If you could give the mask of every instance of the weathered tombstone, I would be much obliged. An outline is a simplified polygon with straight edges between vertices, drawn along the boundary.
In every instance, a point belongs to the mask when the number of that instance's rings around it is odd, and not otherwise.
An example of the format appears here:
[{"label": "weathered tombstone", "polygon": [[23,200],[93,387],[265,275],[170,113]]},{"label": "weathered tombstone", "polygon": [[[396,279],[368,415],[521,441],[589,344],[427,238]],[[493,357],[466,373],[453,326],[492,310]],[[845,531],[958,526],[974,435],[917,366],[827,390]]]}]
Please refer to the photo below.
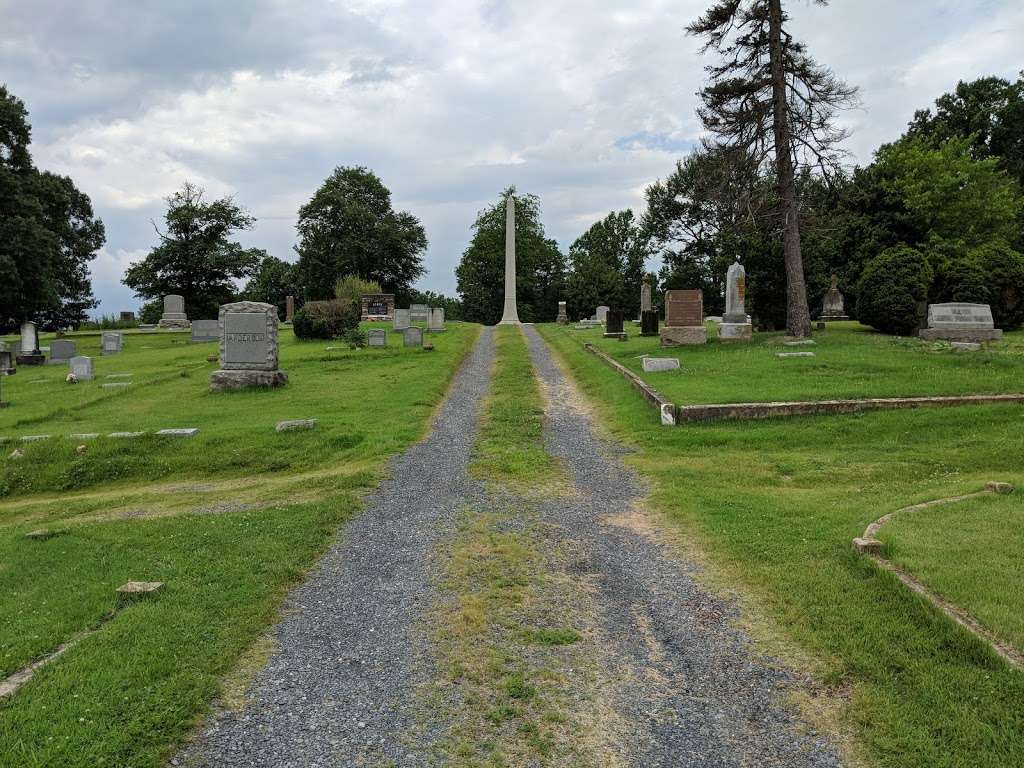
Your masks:
[{"label": "weathered tombstone", "polygon": [[986,304],[954,303],[928,305],[927,328],[920,331],[920,338],[927,341],[939,340],[965,342],[984,342],[1002,338],[1002,330],[994,328],[994,322],[990,306]]},{"label": "weathered tombstone", "polygon": [[219,320],[196,320],[191,323],[191,342],[196,343],[201,343],[218,341],[220,337],[219,324]]},{"label": "weathered tombstone", "polygon": [[673,290],[665,292],[665,308],[666,314],[665,327],[660,330],[661,346],[699,345],[707,343],[707,332],[703,319],[703,297],[701,289],[693,290]]},{"label": "weathered tombstone", "polygon": [[606,321],[605,336],[621,336],[624,332],[623,328],[624,324],[624,312],[621,310],[608,310],[606,317]]},{"label": "weathered tombstone", "polygon": [[108,355],[120,353],[123,348],[123,334],[115,331],[106,331],[102,333],[101,349],[102,355]]},{"label": "weathered tombstone", "polygon": [[62,364],[66,363],[77,354],[75,342],[61,339],[56,339],[51,343],[49,364]]},{"label": "weathered tombstone", "polygon": [[387,332],[383,329],[370,329],[368,332],[368,347],[387,347]]},{"label": "weathered tombstone", "polygon": [[644,310],[641,314],[641,335],[647,337],[657,336],[659,333],[659,313],[655,310]]},{"label": "weathered tombstone", "polygon": [[45,357],[39,349],[38,336],[38,332],[35,323],[29,321],[22,324],[20,335],[20,340],[19,353],[16,357],[16,361],[18,365],[41,365],[45,363]]},{"label": "weathered tombstone", "polygon": [[187,329],[189,326],[189,321],[185,313],[184,298],[179,295],[168,295],[164,297],[164,310],[161,318],[158,324],[160,328],[179,329]]},{"label": "weathered tombstone", "polygon": [[278,321],[277,308],[271,304],[244,301],[222,305],[219,312],[220,346],[220,370],[211,373],[211,390],[215,392],[253,387],[264,388],[273,388],[285,385],[288,380],[288,374],[278,369]]},{"label": "weathered tombstone", "polygon": [[832,274],[830,290],[827,293],[823,302],[823,310],[820,318],[820,322],[842,320],[848,320],[849,318],[845,312],[843,295],[838,289],[838,278],[836,274]]},{"label": "weathered tombstone", "polygon": [[745,305],[745,268],[736,261],[728,268],[726,287],[726,312],[718,329],[718,338],[722,341],[750,341],[752,337],[752,326],[748,321]]},{"label": "weathered tombstone", "polygon": [[69,363],[70,373],[74,375],[77,380],[82,381],[92,380],[94,378],[92,358],[87,356],[78,356],[70,358]]},{"label": "weathered tombstone", "polygon": [[366,321],[385,321],[394,319],[395,307],[395,296],[392,294],[367,294],[361,296],[361,320]]},{"label": "weathered tombstone", "polygon": [[409,316],[410,324],[419,323],[427,323],[430,315],[430,307],[424,304],[412,304],[409,309]]},{"label": "weathered tombstone", "polygon": [[393,330],[398,331],[403,331],[410,326],[410,309],[396,309],[394,314],[393,325]]},{"label": "weathered tombstone", "polygon": [[597,307],[595,313],[594,319],[599,323],[604,324],[607,320],[607,314],[610,308],[602,305]]},{"label": "weathered tombstone", "polygon": [[642,362],[644,372],[664,372],[680,369],[680,362],[678,358],[653,358],[645,357]]},{"label": "weathered tombstone", "polygon": [[403,331],[403,343],[405,347],[422,347],[423,343],[423,333],[422,329],[416,326],[410,326]]},{"label": "weathered tombstone", "polygon": [[642,318],[642,312],[653,310],[653,288],[650,276],[646,274],[642,281],[641,288],[641,298],[640,302],[641,320]]},{"label": "weathered tombstone", "polygon": [[12,352],[8,350],[4,344],[0,341],[0,375],[12,375],[16,372],[16,368],[14,366],[14,357]]},{"label": "weathered tombstone", "polygon": [[428,325],[428,331],[433,332],[445,331],[445,313],[444,308],[440,307],[431,309]]},{"label": "weathered tombstone", "polygon": [[558,301],[558,314],[556,320],[557,323],[563,325],[568,323],[567,308],[567,302],[563,301]]},{"label": "weathered tombstone", "polygon": [[294,296],[288,295],[286,298],[286,313],[285,322],[292,323],[295,312],[295,303]]}]

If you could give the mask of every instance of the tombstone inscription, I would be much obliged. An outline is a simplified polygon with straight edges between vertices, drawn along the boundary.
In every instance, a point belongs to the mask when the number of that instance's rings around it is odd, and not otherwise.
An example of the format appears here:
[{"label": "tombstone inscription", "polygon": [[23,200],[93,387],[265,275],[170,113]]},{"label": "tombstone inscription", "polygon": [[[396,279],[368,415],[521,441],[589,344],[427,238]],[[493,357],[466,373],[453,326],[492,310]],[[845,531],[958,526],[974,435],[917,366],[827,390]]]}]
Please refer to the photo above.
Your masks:
[{"label": "tombstone inscription", "polygon": [[670,290],[665,293],[665,309],[666,313],[665,326],[660,333],[662,346],[699,345],[707,343],[707,332],[703,319],[703,295],[700,289],[692,290]]},{"label": "tombstone inscription", "polygon": [[387,332],[383,329],[370,329],[368,332],[368,347],[387,347]]},{"label": "tombstone inscription", "polygon": [[211,390],[215,392],[232,389],[281,387],[288,382],[288,374],[278,369],[278,325],[277,308],[271,304],[242,301],[221,306],[218,320],[220,333],[220,369],[211,374]]},{"label": "tombstone inscription", "polygon": [[928,327],[920,331],[920,338],[927,341],[943,340],[947,341],[980,342],[1002,339],[1002,330],[994,328],[994,322],[990,306],[986,304],[956,303],[928,305],[927,322]]},{"label": "tombstone inscription", "polygon": [[395,296],[392,294],[366,294],[361,297],[361,321],[380,321],[393,320],[395,311]]}]

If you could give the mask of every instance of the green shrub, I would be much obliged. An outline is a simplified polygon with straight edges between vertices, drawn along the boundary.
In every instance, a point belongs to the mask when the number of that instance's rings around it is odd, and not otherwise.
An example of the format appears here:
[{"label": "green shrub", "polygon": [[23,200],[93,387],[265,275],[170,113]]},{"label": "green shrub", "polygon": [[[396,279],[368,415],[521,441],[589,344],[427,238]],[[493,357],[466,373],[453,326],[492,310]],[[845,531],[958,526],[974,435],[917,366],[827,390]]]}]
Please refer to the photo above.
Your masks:
[{"label": "green shrub", "polygon": [[293,332],[298,339],[337,339],[342,337],[350,330],[359,326],[360,312],[357,306],[336,301],[312,301],[306,303],[293,317]]},{"label": "green shrub", "polygon": [[990,304],[996,327],[1010,330],[1019,328],[1024,322],[1024,256],[1002,241],[996,240],[978,247],[970,252],[970,258],[979,265],[987,287],[987,298],[982,302]]},{"label": "green shrub", "polygon": [[989,287],[985,271],[980,263],[970,255],[961,255],[943,259],[937,263],[930,301],[934,303],[953,302],[989,303]]},{"label": "green shrub", "polygon": [[901,245],[886,250],[867,263],[858,283],[857,313],[860,321],[881,331],[897,335],[910,335],[919,327],[924,314],[933,276],[933,270],[925,256],[916,249]]},{"label": "green shrub", "polygon": [[143,304],[138,315],[140,322],[144,324],[157,324],[162,317],[163,313],[163,301],[160,297],[149,301]]},{"label": "green shrub", "polygon": [[357,276],[349,275],[339,279],[335,286],[335,296],[337,300],[345,304],[352,304],[361,305],[361,297],[366,294],[380,294],[382,290],[379,282],[363,280]]},{"label": "green shrub", "polygon": [[351,349],[363,348],[367,346],[368,340],[368,336],[367,332],[357,327],[346,332],[342,337],[345,342],[348,343]]}]

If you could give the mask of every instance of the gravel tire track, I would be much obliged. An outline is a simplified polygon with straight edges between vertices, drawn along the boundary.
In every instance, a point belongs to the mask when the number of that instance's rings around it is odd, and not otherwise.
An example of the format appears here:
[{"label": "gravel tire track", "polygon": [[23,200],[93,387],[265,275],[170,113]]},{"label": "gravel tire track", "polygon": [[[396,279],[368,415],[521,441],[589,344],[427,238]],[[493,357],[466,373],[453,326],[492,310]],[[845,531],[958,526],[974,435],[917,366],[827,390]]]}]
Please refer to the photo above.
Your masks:
[{"label": "gravel tire track", "polygon": [[486,327],[461,368],[427,438],[391,461],[391,476],[368,500],[368,508],[345,525],[339,538],[303,584],[292,592],[274,634],[278,649],[252,683],[243,711],[221,711],[205,723],[195,740],[171,764],[191,766],[272,766],[276,768],[315,768],[333,766],[427,766],[437,725],[423,724],[414,693],[430,672],[421,665],[426,642],[422,635],[422,617],[434,598],[430,558],[434,545],[450,536],[459,511],[481,491],[467,476],[467,466],[477,430],[478,411],[489,386],[494,344],[491,329]]},{"label": "gravel tire track", "polygon": [[596,438],[588,415],[579,407],[577,393],[534,328],[525,326],[531,357],[549,402],[544,439],[549,452],[563,461],[579,492],[574,497],[543,505],[542,514],[548,522],[561,527],[575,554],[574,572],[595,584],[596,621],[606,655],[599,662],[611,684],[611,706],[627,725],[616,739],[622,763],[640,768],[659,768],[663,766],[831,768],[842,765],[829,741],[801,721],[797,713],[781,701],[786,693],[800,687],[800,680],[751,649],[749,639],[731,623],[739,612],[733,604],[706,591],[693,579],[698,569],[634,526],[613,524],[610,519],[629,514],[645,494],[636,477],[619,459],[624,449]]}]

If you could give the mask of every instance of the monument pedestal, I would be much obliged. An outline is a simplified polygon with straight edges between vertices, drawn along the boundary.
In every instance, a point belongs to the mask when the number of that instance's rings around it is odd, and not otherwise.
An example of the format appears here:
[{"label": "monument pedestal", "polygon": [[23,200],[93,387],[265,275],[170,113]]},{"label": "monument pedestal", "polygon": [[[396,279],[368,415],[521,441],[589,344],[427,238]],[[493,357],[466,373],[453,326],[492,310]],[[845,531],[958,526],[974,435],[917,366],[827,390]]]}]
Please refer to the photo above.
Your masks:
[{"label": "monument pedestal", "polygon": [[176,314],[172,315],[164,314],[158,323],[158,327],[167,329],[178,330],[188,330],[191,326],[186,314]]},{"label": "monument pedestal", "polygon": [[40,366],[45,364],[46,358],[42,353],[34,353],[30,354],[25,354],[17,355],[15,358],[17,365],[32,366]]},{"label": "monument pedestal", "polygon": [[702,345],[707,343],[707,330],[705,326],[682,326],[678,327],[668,326],[662,328],[660,332],[661,346],[679,346]]},{"label": "monument pedestal", "polygon": [[927,341],[973,342],[977,343],[998,340],[1002,338],[1003,333],[1002,329],[922,329],[919,333],[921,339]]},{"label": "monument pedestal", "polygon": [[748,323],[736,323],[724,322],[718,325],[718,337],[720,341],[728,342],[735,341],[752,341],[752,324]]},{"label": "monument pedestal", "polygon": [[278,388],[286,385],[288,381],[288,376],[286,372],[278,370],[273,371],[257,370],[219,370],[211,373],[211,391],[217,392],[250,388]]},{"label": "monument pedestal", "polygon": [[819,318],[819,322],[846,321],[850,320],[849,316],[845,315],[823,315]]}]

